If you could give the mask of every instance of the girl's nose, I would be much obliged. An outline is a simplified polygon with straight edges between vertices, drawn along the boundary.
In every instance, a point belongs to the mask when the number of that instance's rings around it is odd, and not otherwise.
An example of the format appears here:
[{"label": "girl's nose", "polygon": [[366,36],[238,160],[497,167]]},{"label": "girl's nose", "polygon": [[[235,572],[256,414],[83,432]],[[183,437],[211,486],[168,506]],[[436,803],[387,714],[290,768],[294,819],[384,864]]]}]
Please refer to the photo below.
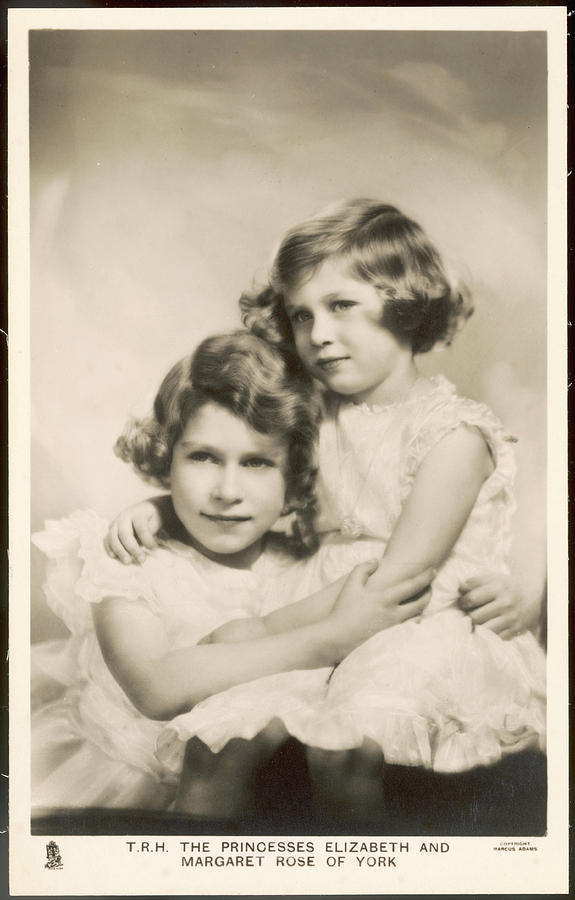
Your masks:
[{"label": "girl's nose", "polygon": [[310,340],[313,345],[317,347],[324,346],[333,342],[333,326],[328,315],[318,311],[315,316],[310,334]]},{"label": "girl's nose", "polygon": [[222,465],[219,469],[219,476],[212,488],[211,494],[213,499],[228,504],[236,504],[242,501],[242,494],[239,474],[236,467],[231,465]]}]

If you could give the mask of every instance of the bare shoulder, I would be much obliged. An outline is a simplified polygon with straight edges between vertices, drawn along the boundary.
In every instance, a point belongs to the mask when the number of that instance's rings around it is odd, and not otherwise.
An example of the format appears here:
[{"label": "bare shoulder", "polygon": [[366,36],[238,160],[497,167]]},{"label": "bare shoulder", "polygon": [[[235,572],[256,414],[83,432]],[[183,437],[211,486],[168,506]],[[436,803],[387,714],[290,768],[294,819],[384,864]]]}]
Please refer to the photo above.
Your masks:
[{"label": "bare shoulder", "polygon": [[493,470],[493,462],[489,446],[480,430],[465,423],[461,423],[444,435],[429,452],[422,465],[422,469],[440,466],[454,474],[458,471],[465,471],[477,473],[480,478],[487,479]]}]

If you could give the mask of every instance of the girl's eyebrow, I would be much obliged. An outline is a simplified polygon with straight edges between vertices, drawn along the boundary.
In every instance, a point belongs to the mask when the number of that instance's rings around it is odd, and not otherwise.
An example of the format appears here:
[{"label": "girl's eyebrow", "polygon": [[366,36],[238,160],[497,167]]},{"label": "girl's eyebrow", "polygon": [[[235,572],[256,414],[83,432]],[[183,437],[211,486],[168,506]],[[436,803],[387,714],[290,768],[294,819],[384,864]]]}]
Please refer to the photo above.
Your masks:
[{"label": "girl's eyebrow", "polygon": [[284,448],[278,447],[271,450],[255,450],[244,453],[241,457],[243,459],[258,458],[267,459],[274,462],[282,459],[284,454]]},{"label": "girl's eyebrow", "polygon": [[323,296],[322,300],[325,302],[330,302],[334,300],[345,300],[351,302],[351,298],[347,291],[335,291],[327,294]]},{"label": "girl's eyebrow", "polygon": [[217,449],[208,444],[202,442],[192,441],[191,440],[185,441],[180,440],[178,443],[182,447],[187,450],[190,449],[200,449],[212,452],[218,452]]}]

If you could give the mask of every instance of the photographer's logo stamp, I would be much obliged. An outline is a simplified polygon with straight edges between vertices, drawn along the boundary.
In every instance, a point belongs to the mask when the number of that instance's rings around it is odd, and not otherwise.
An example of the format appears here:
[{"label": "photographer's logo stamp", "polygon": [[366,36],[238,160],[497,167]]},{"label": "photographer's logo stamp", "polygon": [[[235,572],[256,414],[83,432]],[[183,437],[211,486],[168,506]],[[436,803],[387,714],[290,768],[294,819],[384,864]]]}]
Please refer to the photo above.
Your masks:
[{"label": "photographer's logo stamp", "polygon": [[46,846],[46,851],[47,861],[45,864],[45,868],[52,869],[59,869],[63,868],[63,865],[58,845],[54,841],[50,841]]}]

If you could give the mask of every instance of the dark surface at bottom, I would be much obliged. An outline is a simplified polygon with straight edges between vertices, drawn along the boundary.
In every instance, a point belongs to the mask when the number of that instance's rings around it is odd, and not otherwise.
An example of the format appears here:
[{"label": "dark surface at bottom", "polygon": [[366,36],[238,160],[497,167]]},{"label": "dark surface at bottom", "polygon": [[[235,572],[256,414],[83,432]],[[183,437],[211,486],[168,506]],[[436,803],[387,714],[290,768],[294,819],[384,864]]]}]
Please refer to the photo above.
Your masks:
[{"label": "dark surface at bottom", "polygon": [[63,811],[32,819],[32,834],[41,835],[134,835],[259,834],[278,835],[353,835],[522,836],[541,836],[546,832],[547,772],[545,755],[535,752],[518,753],[491,767],[480,767],[462,774],[446,775],[406,766],[386,766],[384,772],[385,796],[386,800],[381,819],[368,825],[343,820],[331,821],[314,818],[304,749],[296,740],[288,740],[261,770],[258,779],[258,802],[255,814],[238,821],[198,820],[187,815],[130,810],[95,809],[76,811]]}]

